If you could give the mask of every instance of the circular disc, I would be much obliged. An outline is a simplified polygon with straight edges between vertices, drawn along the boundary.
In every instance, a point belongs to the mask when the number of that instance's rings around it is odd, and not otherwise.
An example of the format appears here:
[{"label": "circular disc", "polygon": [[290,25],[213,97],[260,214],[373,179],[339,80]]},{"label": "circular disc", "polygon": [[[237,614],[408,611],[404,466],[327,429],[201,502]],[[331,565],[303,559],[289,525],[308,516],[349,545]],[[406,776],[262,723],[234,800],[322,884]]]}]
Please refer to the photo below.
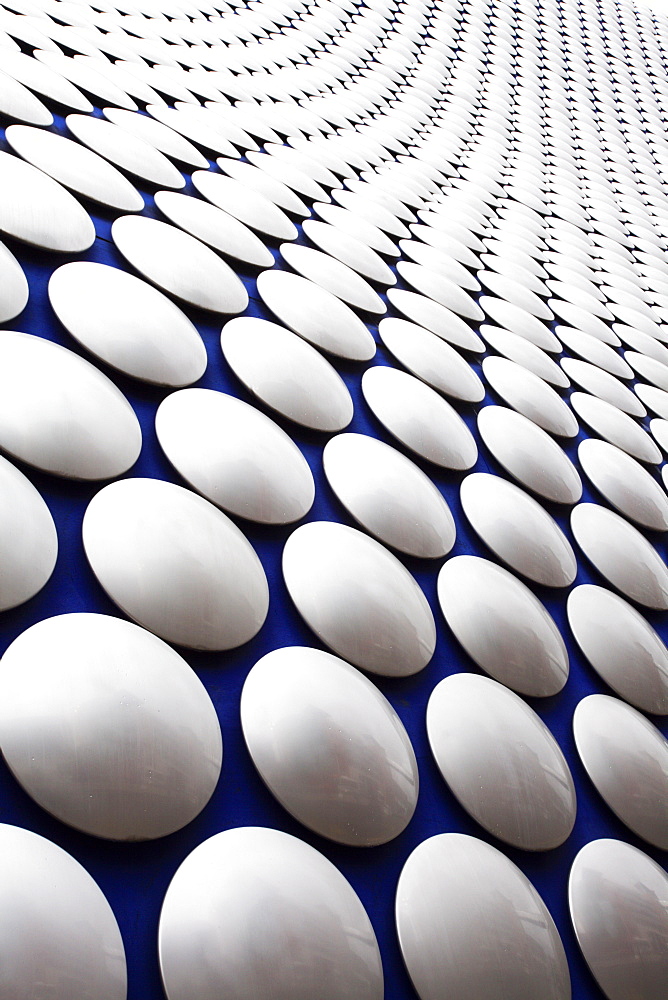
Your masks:
[{"label": "circular disc", "polygon": [[626,517],[634,522],[657,531],[668,531],[668,498],[662,486],[633,458],[612,444],[591,438],[581,442],[578,448],[578,458],[585,473],[610,504]]},{"label": "circular disc", "polygon": [[0,828],[0,961],[3,990],[8,997],[22,998],[47,996],[52,1000],[125,1000],[127,993],[126,961],[122,938],[112,910],[98,885],[77,861],[54,843],[25,829],[3,824]]},{"label": "circular disc", "polygon": [[323,452],[323,465],[330,485],[341,502],[361,525],[382,542],[410,555],[423,558],[438,558],[447,554],[454,544],[456,531],[453,517],[442,495],[427,476],[405,456],[380,440],[361,434],[342,434],[330,439]]},{"label": "circular disc", "polygon": [[273,1000],[305,1000],[317,996],[321,1000],[383,1000],[382,965],[374,932],[365,910],[349,883],[323,855],[296,838],[273,829],[245,827],[223,831],[198,845],[179,867],[167,890],[160,917],[159,953],[162,978],[168,1000],[208,1000],[213,996],[234,1000],[270,994]]},{"label": "circular disc", "polygon": [[288,590],[299,612],[313,630],[334,652],[365,670],[387,676],[406,676],[419,672],[430,660],[435,649],[436,631],[431,610],[418,584],[397,558],[380,544],[361,532],[336,522],[320,521],[302,525],[294,531],[285,544],[283,555],[283,573]]},{"label": "circular disc", "polygon": [[51,577],[56,561],[58,549],[58,539],[53,519],[42,497],[26,477],[7,460],[0,456],[0,567],[0,611],[4,611],[21,604],[37,594]]},{"label": "circular disc", "polygon": [[269,270],[261,273],[257,280],[258,292],[267,306],[283,323],[310,343],[334,355],[357,361],[368,361],[375,355],[376,347],[373,338],[364,324],[349,307],[330,292],[303,277],[285,271]]},{"label": "circular disc", "polygon": [[524,850],[541,851],[554,849],[566,840],[574,827],[576,812],[576,792],[568,765],[555,739],[536,713],[516,694],[491,679],[468,673],[457,673],[441,680],[430,695],[426,719],[430,745],[441,774],[460,803],[484,828],[502,840]]},{"label": "circular disc", "polygon": [[64,264],[51,275],[48,287],[49,300],[57,316],[75,339],[103,361],[126,374],[152,383],[176,387],[190,384],[201,377],[207,366],[206,349],[195,327],[180,309],[162,293],[142,280],[117,268],[92,262],[81,262]]},{"label": "circular disc", "polygon": [[542,379],[513,361],[499,357],[489,356],[483,359],[482,368],[483,374],[494,391],[510,406],[550,433],[562,437],[575,437],[579,430],[578,423],[566,402]]},{"label": "circular disc", "polygon": [[558,628],[548,612],[526,585],[505,569],[488,560],[473,556],[455,556],[443,565],[438,578],[438,599],[447,624],[466,651],[479,666],[497,680],[520,693],[533,697],[547,697],[558,693],[565,685],[569,672],[569,660],[566,647]]},{"label": "circular disc", "polygon": [[0,746],[13,775],[39,804],[61,820],[88,833],[116,840],[142,840],[165,836],[189,823],[207,803],[219,779],[222,757],[220,728],[213,704],[193,670],[176,652],[155,636],[126,621],[104,615],[82,613],[57,616],[35,624],[13,641],[0,662]]},{"label": "circular disc", "polygon": [[569,586],[575,578],[577,571],[576,557],[566,537],[551,516],[534,500],[522,490],[498,476],[484,473],[473,473],[466,477],[460,488],[460,497],[465,514],[475,530],[496,555],[513,568],[535,582],[548,586],[559,587]]},{"label": "circular disc", "polygon": [[268,586],[262,565],[245,537],[227,516],[207,501],[188,490],[164,481],[149,479],[125,479],[108,485],[93,498],[84,515],[82,531],[85,551],[96,577],[114,602],[134,620],[172,643],[198,649],[217,650],[234,648],[252,639],[265,621],[269,601]]},{"label": "circular disc", "polygon": [[250,405],[232,396],[209,389],[187,389],[167,395],[156,412],[156,430],[159,442],[170,461],[187,482],[213,503],[231,513],[265,524],[284,524],[298,520],[308,512],[314,500],[315,488],[311,471],[301,452],[284,431],[268,417]]},{"label": "circular disc", "polygon": [[322,650],[290,646],[267,654],[250,670],[241,695],[241,718],[244,736],[255,766],[273,794],[294,817],[321,835],[352,846],[372,846],[389,841],[403,831],[414,813],[418,790],[418,768],[410,740],[397,714],[375,685],[352,666]]},{"label": "circular disc", "polygon": [[19,262],[5,245],[0,242],[0,322],[7,322],[21,313],[27,304],[29,296],[29,288],[27,279]]},{"label": "circular disc", "polygon": [[41,171],[17,157],[0,151],[0,231],[21,241],[46,250],[70,253],[78,253],[87,250],[95,240],[95,229],[89,215],[64,187]]},{"label": "circular disc", "polygon": [[391,304],[408,318],[456,347],[478,353],[484,353],[484,343],[465,321],[449,309],[437,302],[420,294],[400,289],[388,289],[387,296]]},{"label": "circular disc", "polygon": [[668,893],[668,876],[658,865],[638,849],[618,840],[602,839],[585,844],[574,860],[569,879],[569,905],[577,939],[589,967],[608,1000],[653,1000],[664,995],[668,984],[668,915],[665,904]]},{"label": "circular disc", "polygon": [[473,369],[450,344],[424,328],[401,318],[387,317],[380,321],[378,329],[384,344],[397,359],[416,376],[445,395],[466,402],[480,402],[484,397],[484,387]]},{"label": "circular disc", "polygon": [[123,128],[103,119],[84,115],[67,115],[66,122],[68,129],[84,145],[122,169],[150,183],[163,187],[180,189],[186,185],[182,175],[172,163],[158,150],[147,142]]},{"label": "circular disc", "polygon": [[387,308],[384,302],[365,280],[347,265],[320,251],[296,244],[287,243],[280,246],[281,256],[291,268],[320,287],[327,290],[343,301],[356,308],[376,314],[384,314]]},{"label": "circular disc", "polygon": [[447,996],[463,1000],[504,1000],[509,997],[519,1000],[570,1000],[571,994],[567,960],[559,934],[542,899],[525,876],[507,857],[487,843],[463,834],[449,833],[432,837],[419,844],[406,861],[397,885],[396,916],[400,947],[411,979],[421,1000],[444,1000]]},{"label": "circular disc", "polygon": [[221,335],[221,347],[228,364],[247,388],[265,404],[289,419],[312,429],[328,432],[340,431],[349,424],[353,416],[353,403],[346,385],[331,364],[307,342],[279,325],[252,316],[230,320],[223,328]]},{"label": "circular disc", "polygon": [[119,250],[134,268],[162,289],[193,306],[219,313],[240,313],[248,306],[248,295],[243,284],[234,271],[203,243],[174,226],[147,217],[123,216],[112,223],[112,238]]},{"label": "circular disc", "polygon": [[579,702],[572,720],[577,749],[588,774],[600,795],[620,819],[634,832],[651,844],[664,850],[668,850],[668,743],[656,727],[637,711],[615,698],[597,693]]},{"label": "circular disc", "polygon": [[209,171],[200,171],[193,172],[192,181],[197,191],[207,200],[254,230],[279,240],[294,240],[297,236],[297,229],[284,212],[264,195],[235,179]]}]

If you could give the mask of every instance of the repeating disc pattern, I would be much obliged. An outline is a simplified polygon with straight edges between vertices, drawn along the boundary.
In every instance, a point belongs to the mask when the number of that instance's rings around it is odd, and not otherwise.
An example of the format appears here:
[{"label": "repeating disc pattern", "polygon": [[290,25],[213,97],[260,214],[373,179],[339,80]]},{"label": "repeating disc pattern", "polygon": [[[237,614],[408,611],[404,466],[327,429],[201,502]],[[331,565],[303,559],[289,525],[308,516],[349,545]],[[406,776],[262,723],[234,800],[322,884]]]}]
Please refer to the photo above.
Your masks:
[{"label": "repeating disc pattern", "polygon": [[[7,838],[0,995],[58,1000],[192,1000],[222,994],[230,1000],[481,1000],[569,1000],[625,1000],[667,997],[665,904],[668,670],[668,18],[648,0],[45,0],[0,0],[0,799]],[[91,874],[101,889],[64,888],[60,852]]]}]

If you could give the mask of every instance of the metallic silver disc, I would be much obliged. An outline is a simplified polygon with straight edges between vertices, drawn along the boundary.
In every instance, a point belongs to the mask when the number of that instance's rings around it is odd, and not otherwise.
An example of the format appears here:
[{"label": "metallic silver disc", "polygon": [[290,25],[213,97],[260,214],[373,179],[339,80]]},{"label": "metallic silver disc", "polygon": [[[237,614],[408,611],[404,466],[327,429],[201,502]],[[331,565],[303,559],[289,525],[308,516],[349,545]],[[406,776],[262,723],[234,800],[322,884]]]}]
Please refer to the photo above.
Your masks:
[{"label": "metallic silver disc", "polygon": [[280,321],[313,345],[337,356],[356,361],[367,361],[374,357],[376,346],[372,336],[365,325],[347,305],[330,292],[307,279],[286,271],[268,270],[262,272],[257,279],[258,292],[264,302]]},{"label": "metallic silver disc", "polygon": [[280,180],[271,176],[265,171],[248,162],[224,157],[218,157],[216,162],[223,173],[230,177],[234,178],[247,186],[261,193],[280,208],[301,218],[305,218],[310,215],[310,211],[298,194]]},{"label": "metallic silver disc", "polygon": [[3,988],[8,997],[48,996],[54,1000],[123,1000],[127,997],[127,977],[124,947],[119,928],[110,906],[98,885],[84,868],[69,854],[54,843],[26,829],[2,824],[0,830],[0,958]]},{"label": "metallic silver disc", "polygon": [[111,234],[119,251],[138,272],[165,291],[188,304],[217,313],[240,313],[248,306],[248,295],[243,284],[234,271],[208,247],[196,238],[169,224],[142,216],[124,216],[113,221]]},{"label": "metallic silver disc", "polygon": [[494,836],[523,850],[542,851],[554,849],[565,841],[573,829],[576,813],[576,792],[568,765],[555,739],[537,714],[516,694],[492,679],[469,673],[458,673],[442,679],[432,691],[427,707],[426,722],[430,746],[441,774],[457,799],[471,816]]},{"label": "metallic silver disc", "polygon": [[104,117],[111,122],[143,140],[170,158],[191,168],[208,169],[208,161],[187,139],[165,125],[151,117],[114,107],[107,107],[103,109]]},{"label": "metallic silver disc", "polygon": [[485,295],[480,297],[479,304],[486,315],[492,319],[501,327],[527,340],[543,350],[553,353],[560,353],[563,348],[555,336],[543,322],[524,309],[517,305],[494,296]]},{"label": "metallic silver disc", "polygon": [[155,193],[155,203],[159,210],[173,223],[191,235],[224,255],[258,267],[273,267],[274,258],[271,252],[259,238],[244,224],[212,204],[191,196],[170,191],[160,191]]},{"label": "metallic silver disc", "polygon": [[38,126],[50,126],[53,122],[53,116],[49,110],[35,94],[16,79],[0,70],[0,113],[11,120]]},{"label": "metallic silver disc", "polygon": [[583,392],[572,392],[569,398],[569,403],[581,419],[592,428],[597,435],[639,460],[647,463],[658,464],[662,461],[660,450],[644,429],[630,416],[606,401]]},{"label": "metallic silver disc", "polygon": [[367,281],[346,265],[325,253],[297,244],[285,243],[279,248],[282,257],[293,270],[334,295],[352,307],[376,314],[384,314],[387,310],[385,303],[371,287]]},{"label": "metallic silver disc", "polygon": [[79,141],[105,159],[136,177],[162,187],[179,189],[185,187],[185,181],[182,175],[166,156],[147,142],[113,123],[100,118],[77,114],[67,116],[66,123],[69,130]]},{"label": "metallic silver disc", "polygon": [[582,496],[582,483],[576,468],[560,446],[548,434],[532,421],[518,412],[499,406],[486,406],[479,411],[477,421],[481,437],[496,459],[519,483],[541,496],[558,503],[575,504]]},{"label": "metallic silver disc", "polygon": [[85,552],[96,577],[114,602],[139,624],[172,643],[198,649],[218,650],[235,648],[255,636],[266,619],[269,597],[267,582],[262,565],[245,537],[227,516],[203,498],[177,485],[154,479],[125,479],[108,485],[92,499],[84,516],[82,529]]},{"label": "metallic silver disc", "polygon": [[313,211],[320,219],[347,234],[352,236],[377,252],[389,257],[398,257],[401,253],[387,234],[367,220],[362,218],[357,214],[339,206],[327,203],[317,202],[312,205]]},{"label": "metallic silver disc", "polygon": [[21,265],[8,248],[0,242],[0,322],[9,321],[21,313],[27,304],[29,296],[29,286]]},{"label": "metallic silver disc", "polygon": [[540,320],[551,321],[554,317],[552,311],[543,301],[540,297],[525,284],[507,275],[500,274],[495,271],[479,271],[476,276],[483,286],[496,297],[514,305]]},{"label": "metallic silver disc", "polygon": [[434,300],[461,317],[474,321],[481,321],[484,317],[484,313],[467,292],[451,279],[421,264],[408,261],[400,261],[397,265],[397,270],[401,277],[417,291],[429,298]]},{"label": "metallic silver disc", "polygon": [[197,381],[205,371],[207,363],[206,349],[194,325],[174,303],[155,288],[131,274],[107,265],[81,261],[62,265],[51,276],[48,287],[49,300],[57,316],[75,339],[95,355],[113,367],[133,377],[156,384],[180,387]]},{"label": "metallic silver disc", "polygon": [[657,633],[641,614],[619,596],[604,588],[592,585],[580,585],[570,593],[567,604],[569,624],[578,644],[592,666],[608,685],[625,700],[644,711],[659,715],[668,715],[668,651]]},{"label": "metallic silver disc", "polygon": [[475,662],[494,678],[514,690],[531,697],[549,697],[559,692],[565,685],[569,672],[569,660],[565,644],[555,623],[544,607],[527,587],[509,571],[488,560],[472,556],[458,556],[447,560],[438,576],[438,597],[445,619],[457,639]]},{"label": "metallic silver disc", "polygon": [[410,320],[422,326],[456,347],[478,353],[484,353],[485,347],[483,342],[465,321],[443,305],[418,293],[392,288],[387,291],[387,298],[393,306]]},{"label": "metallic silver disc", "polygon": [[664,903],[668,893],[668,877],[663,869],[640,850],[619,840],[601,839],[586,844],[574,859],[569,880],[569,906],[577,939],[586,961],[608,1000],[654,1000],[664,994],[668,979],[668,914]]},{"label": "metallic silver disc", "polygon": [[483,375],[495,392],[510,406],[550,433],[562,437],[575,437],[579,430],[578,423],[566,402],[538,376],[512,361],[505,358],[490,356],[483,359],[482,366]]},{"label": "metallic silver disc", "polygon": [[305,219],[302,225],[303,232],[319,249],[340,261],[363,277],[387,287],[396,284],[396,276],[375,250],[360,240],[333,225],[312,219]]},{"label": "metallic silver disc", "polygon": [[[82,112],[89,115],[93,110],[93,106],[83,93],[59,73],[31,56],[15,51],[3,46],[2,59],[2,71],[37,94],[61,105],[70,110]],[[47,46],[37,46],[42,48]]]},{"label": "metallic silver disc", "polygon": [[446,396],[467,402],[480,402],[484,397],[484,387],[473,369],[450,344],[424,328],[403,319],[388,317],[380,321],[378,329],[383,342],[390,352],[411,372]]},{"label": "metallic silver disc", "polygon": [[283,550],[283,573],[288,590],[299,612],[318,637],[336,653],[362,669],[387,676],[402,677],[414,674],[425,667],[433,655],[436,639],[435,623],[426,598],[415,580],[394,555],[373,539],[357,530],[335,522],[319,521],[299,526],[289,537]]},{"label": "metallic silver disc", "polygon": [[445,277],[454,282],[461,288],[471,292],[479,292],[481,287],[478,281],[462,263],[444,251],[417,240],[402,240],[399,244],[403,254],[417,263]]},{"label": "metallic silver disc", "polygon": [[439,558],[447,554],[454,544],[456,532],[454,521],[448,505],[432,482],[410,459],[378,439],[362,434],[340,434],[329,441],[323,450],[323,465],[328,481],[338,498],[359,524],[383,543],[410,555],[423,558]]},{"label": "metallic silver disc", "polygon": [[570,381],[559,365],[543,350],[524,338],[504,329],[486,324],[482,324],[479,329],[480,335],[494,351],[531,372],[546,382],[558,388],[566,388],[570,386]]},{"label": "metallic silver disc", "polygon": [[58,539],[53,519],[42,497],[29,480],[5,458],[0,457],[0,563],[2,570],[0,577],[0,612],[17,606],[28,600],[41,590],[51,577],[56,561],[58,550]]},{"label": "metallic silver disc", "polygon": [[591,394],[610,403],[629,415],[636,417],[642,417],[646,415],[646,410],[633,393],[614,376],[592,364],[576,359],[566,357],[561,359],[561,366],[572,381]]},{"label": "metallic silver disc", "polygon": [[658,531],[668,531],[668,498],[664,489],[636,460],[612,444],[591,438],[581,442],[578,448],[578,458],[586,475],[612,506],[629,519],[642,526]]},{"label": "metallic silver disc", "polygon": [[214,995],[239,1000],[268,991],[274,1000],[294,1000],[316,996],[323,1000],[383,1000],[383,971],[373,927],[357,895],[342,874],[318,851],[296,838],[274,829],[244,827],[226,830],[199,844],[179,867],[168,888],[161,911],[158,942],[162,980],[169,1000],[207,1000]]},{"label": "metallic silver disc", "polygon": [[240,711],[244,737],[254,763],[265,783],[283,806],[302,823],[323,836],[351,846],[373,846],[390,841],[405,829],[415,810],[418,792],[418,767],[410,740],[394,709],[373,683],[348,663],[324,651],[303,647],[289,647],[274,650],[258,661],[247,676],[241,696]]},{"label": "metallic silver disc", "polygon": [[399,943],[412,983],[421,1000],[438,1000],[456,996],[460,1000],[502,1000],[509,995],[520,1000],[570,1000],[571,992],[567,960],[559,934],[542,899],[522,872],[502,853],[479,839],[454,832],[431,837],[418,845],[406,861],[397,885],[396,914]]},{"label": "metallic silver disc", "polygon": [[584,698],[577,706],[572,720],[577,749],[589,776],[605,802],[628,827],[649,843],[664,850],[668,850],[668,743],[659,731],[639,712],[615,698],[600,693]]},{"label": "metallic silver disc", "polygon": [[65,188],[41,171],[15,156],[5,152],[0,152],[0,232],[42,249],[68,253],[78,253],[87,250],[95,240],[95,229],[90,216]]},{"label": "metallic silver disc", "polygon": [[586,555],[603,576],[628,597],[647,607],[668,611],[668,570],[663,559],[646,538],[624,518],[609,509],[593,503],[581,503],[573,509],[571,516],[571,527],[576,540]]},{"label": "metallic silver disc", "polygon": [[294,240],[297,236],[297,229],[282,209],[260,192],[233,178],[208,171],[199,170],[192,174],[192,181],[197,191],[211,203],[257,232],[282,240]]},{"label": "metallic silver disc", "polygon": [[347,387],[337,372],[323,356],[304,340],[277,324],[253,317],[244,317],[229,321],[223,328],[221,335],[221,347],[226,360],[234,372],[247,388],[265,404],[285,417],[311,429],[329,432],[340,431],[349,424],[353,416],[353,402]]},{"label": "metallic silver disc", "polygon": [[39,805],[64,822],[92,835],[117,840],[143,840],[166,836],[190,822],[205,807],[219,779],[222,759],[222,742],[217,715],[206,690],[188,664],[162,640],[126,621],[100,614],[77,613],[49,618],[27,629],[11,644],[0,661],[0,747],[14,776]]},{"label": "metallic silver disc", "polygon": [[283,524],[297,521],[308,512],[314,500],[315,488],[311,471],[301,452],[284,431],[268,417],[242,400],[218,391],[197,388],[180,390],[166,397],[158,408],[155,422],[158,441],[171,463],[191,486],[213,503],[229,512],[263,524]]},{"label": "metallic silver disc", "polygon": [[485,473],[468,474],[460,486],[460,499],[467,518],[476,532],[500,559],[529,579],[547,586],[559,587],[570,586],[578,572],[575,555],[567,539],[552,517],[533,499],[521,489],[498,476]]},{"label": "metallic silver disc", "polygon": [[94,480],[112,478],[125,472],[135,463],[141,448],[142,438],[139,423],[131,406],[114,384],[95,367],[72,352],[50,341],[28,334],[4,330],[0,339],[0,447],[17,458],[44,471],[74,479]]},{"label": "metallic silver disc", "polygon": [[417,454],[442,467],[461,471],[472,467],[477,460],[478,454],[476,443],[468,427],[454,408],[428,385],[405,372],[389,367],[373,366],[363,373],[361,385],[365,400],[376,417],[394,437]]},{"label": "metallic silver disc", "polygon": [[141,211],[144,206],[144,199],[129,181],[108,162],[80,144],[62,136],[25,125],[11,125],[6,130],[6,139],[10,146],[17,154],[76,194],[119,211],[130,212]]}]

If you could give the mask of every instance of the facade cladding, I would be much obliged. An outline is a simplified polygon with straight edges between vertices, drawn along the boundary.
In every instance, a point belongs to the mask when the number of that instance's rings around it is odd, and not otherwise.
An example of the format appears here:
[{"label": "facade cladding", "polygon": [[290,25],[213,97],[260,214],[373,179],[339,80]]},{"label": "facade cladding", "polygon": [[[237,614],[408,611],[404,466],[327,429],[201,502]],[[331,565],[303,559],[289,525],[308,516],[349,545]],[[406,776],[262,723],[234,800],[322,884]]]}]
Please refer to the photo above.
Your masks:
[{"label": "facade cladding", "polygon": [[2,0],[0,17],[0,998],[13,1000],[482,1000],[659,1000],[668,994],[668,750],[664,735],[668,701],[666,532],[668,528],[668,20],[623,1],[269,0],[262,2]]}]

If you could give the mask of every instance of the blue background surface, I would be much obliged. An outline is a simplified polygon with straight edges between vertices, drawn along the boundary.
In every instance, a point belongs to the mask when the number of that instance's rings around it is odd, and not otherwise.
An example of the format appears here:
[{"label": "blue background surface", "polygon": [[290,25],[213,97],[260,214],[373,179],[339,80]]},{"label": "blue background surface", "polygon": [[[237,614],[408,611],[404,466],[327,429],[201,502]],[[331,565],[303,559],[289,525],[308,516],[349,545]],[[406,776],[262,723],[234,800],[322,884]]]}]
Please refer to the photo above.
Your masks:
[{"label": "blue background surface", "polygon": [[[557,924],[568,955],[575,999],[596,1000],[602,996],[579,953],[568,914],[566,881],[573,858],[585,843],[601,837],[616,837],[634,845],[665,866],[667,856],[634,836],[607,808],[589,782],[575,750],[571,722],[576,703],[592,692],[610,693],[576,647],[564,614],[568,590],[530,586],[554,617],[568,646],[572,671],[564,691],[550,699],[526,699],[550,728],[570,763],[578,794],[578,817],[573,833],[559,849],[537,854],[513,850],[486,833],[459,806],[436,769],[426,738],[425,711],[430,693],[440,678],[459,671],[480,672],[449,632],[436,599],[436,579],[443,560],[427,561],[398,556],[426,593],[437,623],[438,639],[434,660],[420,673],[407,679],[372,678],[390,701],[406,726],[418,758],[421,786],[416,814],[403,834],[387,845],[369,849],[343,847],[316,836],[291,818],[273,798],[252,765],[239,726],[239,698],[244,679],[255,662],[268,651],[286,645],[321,645],[299,616],[286,591],[281,572],[281,551],[295,524],[273,529],[234,519],[258,552],[269,581],[271,598],[268,619],[255,639],[236,650],[212,655],[179,649],[204,683],[216,707],[223,732],[224,756],[221,779],[209,804],[189,826],[167,838],[138,844],[109,842],[81,834],[49,816],[26,795],[0,760],[0,821],[31,829],[65,848],[92,874],[106,895],[120,925],[128,958],[129,1000],[160,1000],[162,996],[156,945],[159,914],[164,894],[177,867],[194,847],[218,831],[247,825],[272,827],[300,837],[326,855],[350,881],[367,909],[381,948],[388,1000],[414,1000],[415,995],[400,956],[394,922],[394,892],[402,866],[413,848],[431,835],[455,831],[477,836],[503,851],[528,877],[544,899]],[[87,355],[60,324],[48,304],[47,283],[55,268],[72,259],[92,260],[130,270],[110,240],[111,216],[88,204],[99,237],[88,253],[70,256],[41,252],[7,239],[29,278],[30,300],[21,316],[2,326],[31,333],[57,342],[92,361],[112,379],[133,405],[142,426],[143,446],[138,462],[126,475],[182,482],[160,450],[153,427],[156,408],[169,391],[127,378]],[[41,492],[53,515],[59,536],[59,555],[54,574],[43,590],[29,602],[0,616],[0,653],[32,623],[65,612],[92,611],[123,617],[98,584],[84,556],[80,525],[87,503],[105,483],[81,483],[50,476],[16,463]],[[322,448],[330,436],[305,430],[266,410],[287,431],[309,461],[316,483],[316,500],[305,520],[329,519],[355,525],[327,484],[322,467]],[[197,385],[230,393],[261,407],[236,378],[224,361],[218,340],[223,319],[182,306],[202,335],[208,354],[208,369]],[[354,397],[355,415],[347,430],[376,436],[400,448],[367,408],[359,388],[363,370],[375,364],[396,364],[380,342],[375,325],[369,324],[378,344],[377,356],[367,366],[331,359]],[[437,468],[406,452],[432,479],[447,500],[457,523],[457,539],[451,555],[472,554],[494,558],[469,527],[459,503],[459,486],[465,475]],[[572,541],[580,566],[576,583],[607,584],[577,548],[569,528],[569,509],[540,500]],[[480,456],[474,470],[503,474],[476,432],[476,412],[484,405],[503,402],[490,391],[479,406],[457,405],[479,444]],[[251,301],[245,314],[273,319],[256,294],[255,279],[259,270],[232,263],[248,289]],[[641,609],[666,640],[666,616]],[[160,218],[147,187],[137,184],[148,203],[144,214]],[[577,467],[577,439],[560,442]],[[665,559],[666,539],[648,531],[647,535]],[[583,478],[586,500],[604,503]],[[467,358],[481,376],[479,355]],[[57,118],[54,130],[66,134],[63,118]],[[267,241],[282,267],[275,243]],[[1,149],[8,149],[1,129]],[[185,192],[195,193],[189,180]]]}]

